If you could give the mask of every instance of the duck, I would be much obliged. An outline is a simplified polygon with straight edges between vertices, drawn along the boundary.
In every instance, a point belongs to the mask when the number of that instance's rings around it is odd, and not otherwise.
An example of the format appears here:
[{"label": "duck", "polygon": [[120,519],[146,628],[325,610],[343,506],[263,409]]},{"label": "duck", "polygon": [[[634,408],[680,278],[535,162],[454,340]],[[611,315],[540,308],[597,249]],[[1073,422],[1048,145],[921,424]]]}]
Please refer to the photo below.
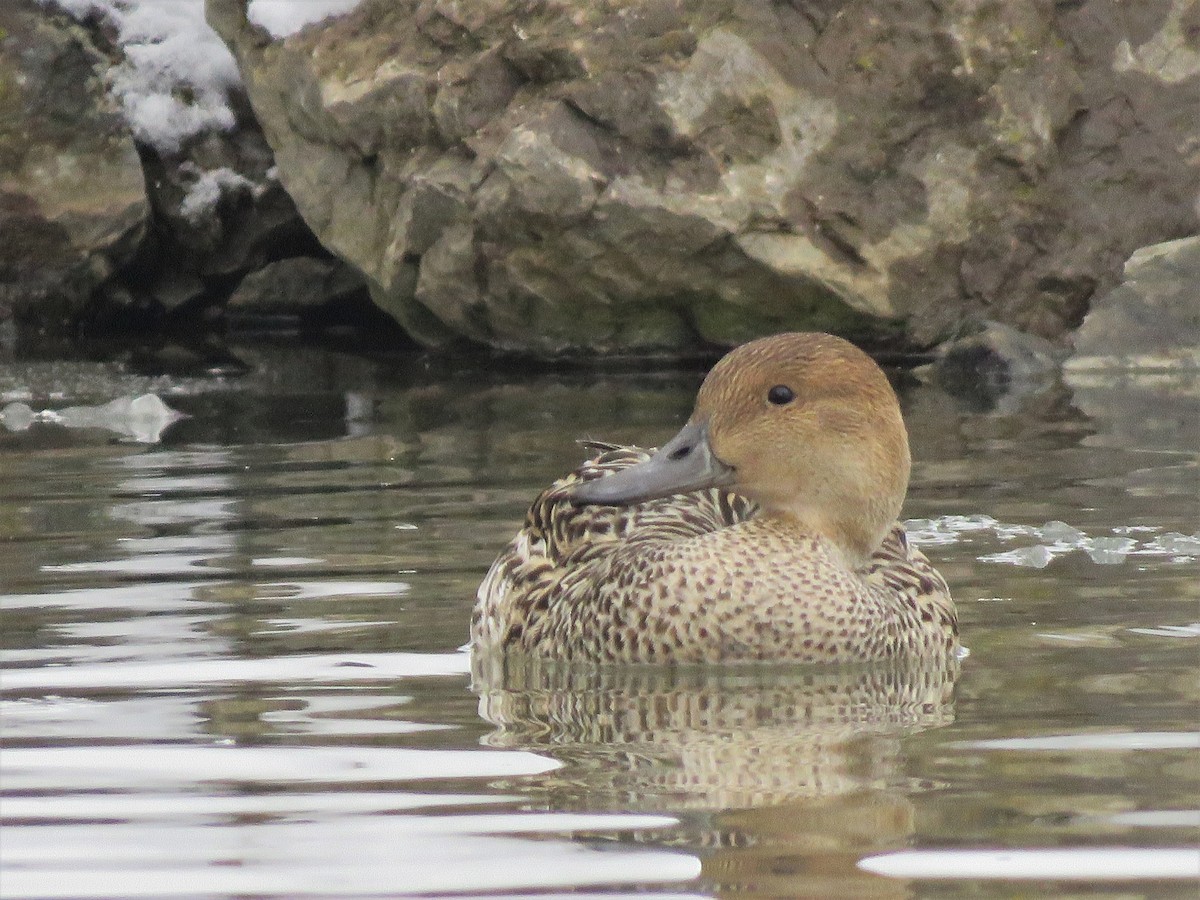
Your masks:
[{"label": "duck", "polygon": [[845,339],[824,333],[793,332],[760,338],[736,347],[715,363],[700,387],[692,414],[680,431],[657,450],[592,442],[590,459],[536,497],[520,530],[499,555],[478,588],[470,629],[473,652],[595,663],[861,663],[955,655],[959,649],[957,613],[946,581],[907,536],[899,517],[912,468],[908,437],[897,396],[883,371],[869,355]]}]

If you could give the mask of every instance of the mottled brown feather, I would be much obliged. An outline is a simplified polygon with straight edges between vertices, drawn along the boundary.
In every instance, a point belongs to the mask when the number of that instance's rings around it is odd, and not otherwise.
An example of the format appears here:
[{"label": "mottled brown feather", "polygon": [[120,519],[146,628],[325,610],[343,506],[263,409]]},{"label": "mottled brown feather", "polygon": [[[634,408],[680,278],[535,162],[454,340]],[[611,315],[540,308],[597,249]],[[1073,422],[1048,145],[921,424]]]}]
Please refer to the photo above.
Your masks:
[{"label": "mottled brown feather", "polygon": [[597,444],[598,454],[539,495],[530,508],[523,528],[496,560],[480,587],[472,625],[472,642],[477,649],[519,650],[538,657],[617,661],[704,662],[769,659],[818,662],[886,659],[952,652],[957,646],[957,621],[946,583],[920,551],[909,544],[902,525],[897,521],[866,565],[852,572],[839,563],[838,551],[818,535],[795,534],[771,519],[756,518],[754,504],[726,490],[705,490],[623,507],[575,505],[569,497],[572,486],[642,462],[651,454],[639,448]]}]

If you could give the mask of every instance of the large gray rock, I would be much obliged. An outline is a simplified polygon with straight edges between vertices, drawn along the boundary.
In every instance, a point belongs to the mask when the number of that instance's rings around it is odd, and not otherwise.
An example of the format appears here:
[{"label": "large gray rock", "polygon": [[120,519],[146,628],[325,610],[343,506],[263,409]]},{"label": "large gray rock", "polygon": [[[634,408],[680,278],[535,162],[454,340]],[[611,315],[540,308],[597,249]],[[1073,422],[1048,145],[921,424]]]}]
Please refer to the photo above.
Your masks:
[{"label": "large gray rock", "polygon": [[1139,249],[1125,262],[1123,282],[1096,302],[1073,338],[1073,353],[1067,365],[1069,371],[1077,373],[1116,369],[1188,369],[1200,371],[1200,235]]},{"label": "large gray rock", "polygon": [[242,327],[260,327],[277,322],[282,327],[293,328],[302,326],[334,305],[364,290],[362,279],[351,269],[332,260],[298,256],[269,263],[245,276],[225,303],[226,316],[231,325]]},{"label": "large gray rock", "polygon": [[235,52],[254,109],[279,162],[280,177],[322,242],[367,274],[375,301],[429,344],[463,336],[501,347],[542,352],[686,347],[703,340],[726,345],[774,328],[810,327],[928,344],[985,318],[1053,339],[1079,324],[1095,291],[1113,284],[1121,262],[1134,248],[1197,229],[1195,123],[1200,120],[1200,54],[1194,38],[1200,13],[1190,0],[1144,0],[1113,16],[1109,0],[1054,4],[1025,0],[931,4],[918,0],[791,4],[730,0],[628,2],[485,0],[366,0],[355,12],[278,41],[246,20],[244,0],[208,0],[208,19]]},{"label": "large gray rock", "polygon": [[131,258],[142,236],[150,211],[141,165],[134,142],[119,113],[118,106],[105,91],[101,76],[108,64],[80,27],[47,17],[32,0],[17,0],[0,5],[0,321],[12,318],[40,322],[69,319],[81,311],[94,289]]},{"label": "large gray rock", "polygon": [[1179,454],[1177,466],[1165,466],[1166,460],[1136,473],[1136,491],[1181,491],[1194,497],[1199,482],[1195,467],[1195,450],[1200,444],[1200,235],[1139,249],[1126,262],[1122,284],[1097,301],[1074,337],[1072,354],[1064,365],[1064,378],[1072,393],[1074,405],[1099,425],[1099,433],[1090,441],[1125,448],[1174,451]]}]

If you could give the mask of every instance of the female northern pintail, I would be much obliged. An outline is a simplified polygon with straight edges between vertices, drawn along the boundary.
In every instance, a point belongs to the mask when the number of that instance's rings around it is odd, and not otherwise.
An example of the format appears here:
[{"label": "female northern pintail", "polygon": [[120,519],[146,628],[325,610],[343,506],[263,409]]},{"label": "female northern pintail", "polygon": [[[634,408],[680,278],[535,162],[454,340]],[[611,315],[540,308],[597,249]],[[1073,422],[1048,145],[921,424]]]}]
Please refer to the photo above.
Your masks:
[{"label": "female northern pintail", "polygon": [[752,341],[725,355],[705,378],[689,423],[657,452],[597,444],[599,454],[536,498],[519,533],[495,561],[479,589],[470,631],[475,650],[521,651],[541,658],[641,662],[709,662],[763,660],[810,662],[863,661],[947,654],[958,649],[956,612],[945,581],[919,550],[910,545],[898,517],[911,472],[907,434],[895,394],[882,371],[866,354],[841,338],[815,333],[789,333]]}]

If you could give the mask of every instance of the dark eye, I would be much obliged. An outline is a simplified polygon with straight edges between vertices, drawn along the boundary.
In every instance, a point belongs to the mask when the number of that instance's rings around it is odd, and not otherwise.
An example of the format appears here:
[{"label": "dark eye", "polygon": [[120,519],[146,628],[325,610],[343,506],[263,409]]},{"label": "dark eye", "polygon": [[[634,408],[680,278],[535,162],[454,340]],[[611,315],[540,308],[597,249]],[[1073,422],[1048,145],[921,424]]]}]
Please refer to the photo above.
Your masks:
[{"label": "dark eye", "polygon": [[775,405],[784,405],[790,402],[794,399],[795,395],[791,389],[785,385],[776,385],[769,390],[767,396],[768,401]]}]

